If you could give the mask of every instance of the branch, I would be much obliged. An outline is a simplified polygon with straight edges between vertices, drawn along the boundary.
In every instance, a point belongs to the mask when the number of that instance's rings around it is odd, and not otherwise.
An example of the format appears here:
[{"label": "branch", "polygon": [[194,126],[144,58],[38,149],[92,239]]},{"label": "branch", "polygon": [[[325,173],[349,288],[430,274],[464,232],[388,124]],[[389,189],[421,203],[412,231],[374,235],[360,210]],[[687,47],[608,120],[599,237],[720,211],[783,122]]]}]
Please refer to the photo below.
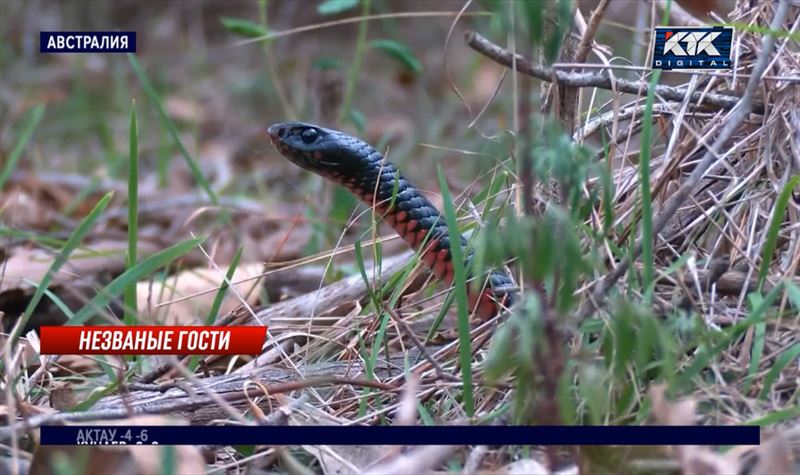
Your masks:
[{"label": "branch", "polygon": [[[221,409],[215,400],[241,407],[247,399],[259,396],[281,394],[314,387],[349,385],[360,387],[369,387],[388,392],[398,390],[395,386],[378,381],[361,378],[365,369],[357,363],[342,361],[329,363],[315,363],[303,368],[307,378],[298,380],[295,371],[278,367],[266,366],[251,372],[240,372],[209,377],[201,381],[201,385],[188,381],[163,385],[133,384],[129,393],[106,396],[99,400],[92,409],[84,412],[61,412],[38,414],[16,422],[9,414],[9,424],[0,428],[0,442],[5,443],[14,437],[19,437],[25,432],[46,425],[104,420],[124,419],[135,415],[150,414],[170,414],[187,419],[194,425],[206,424],[211,420],[231,417],[228,411]],[[377,377],[390,378],[392,368],[402,364],[403,358],[379,365]],[[266,387],[266,393],[262,387],[247,384],[253,381],[263,381]]]},{"label": "branch", "polygon": [[598,4],[594,11],[592,11],[589,22],[583,35],[582,36],[574,58],[575,62],[583,63],[586,60],[591,49],[592,43],[600,24],[600,22],[607,8],[610,3],[609,0],[601,0]]},{"label": "branch", "polygon": [[[465,36],[467,44],[476,51],[498,63],[510,68],[512,68],[515,61],[517,71],[544,81],[552,82],[554,77],[566,86],[579,87],[593,87],[610,90],[614,90],[611,79],[607,76],[595,73],[581,73],[564,71],[536,65],[521,55],[514,55],[507,50],[493,43],[475,31],[466,31]],[[687,100],[687,94],[689,102],[710,106],[720,109],[732,109],[739,103],[739,98],[729,95],[699,91],[689,94],[686,88],[658,84],[655,91],[663,99],[680,102]],[[614,82],[616,91],[642,96],[646,96],[649,91],[649,85],[627,80],[616,78]],[[764,110],[764,105],[759,102],[752,102],[752,111],[761,114]]]}]

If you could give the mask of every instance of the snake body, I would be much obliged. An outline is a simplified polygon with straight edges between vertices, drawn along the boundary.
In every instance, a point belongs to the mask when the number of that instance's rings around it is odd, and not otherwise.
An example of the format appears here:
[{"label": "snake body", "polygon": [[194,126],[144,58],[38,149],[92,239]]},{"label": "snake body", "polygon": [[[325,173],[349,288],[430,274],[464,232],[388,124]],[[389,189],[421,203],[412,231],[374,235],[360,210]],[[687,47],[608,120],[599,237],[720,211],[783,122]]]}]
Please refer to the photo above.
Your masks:
[{"label": "snake body", "polygon": [[[295,164],[342,185],[368,205],[374,207],[387,223],[391,225],[410,247],[418,251],[423,261],[436,277],[450,286],[454,280],[454,270],[451,251],[451,238],[445,220],[435,206],[399,172],[397,168],[373,147],[361,140],[339,131],[300,122],[285,122],[271,125],[267,131],[269,139],[278,152]],[[480,319],[488,319],[513,304],[516,299],[513,282],[507,274],[493,270],[489,275],[487,286],[479,291],[470,290],[468,294],[470,307]],[[463,249],[466,245],[466,240],[459,236]],[[467,253],[466,260],[471,259],[471,253]]]}]

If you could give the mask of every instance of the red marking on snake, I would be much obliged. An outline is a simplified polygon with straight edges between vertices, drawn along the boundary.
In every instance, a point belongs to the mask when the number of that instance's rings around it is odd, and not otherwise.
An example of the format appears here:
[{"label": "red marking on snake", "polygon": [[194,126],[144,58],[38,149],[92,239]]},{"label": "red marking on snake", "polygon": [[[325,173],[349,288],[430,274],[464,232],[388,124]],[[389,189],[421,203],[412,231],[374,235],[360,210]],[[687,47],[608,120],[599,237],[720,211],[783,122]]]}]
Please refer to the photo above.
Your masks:
[{"label": "red marking on snake", "polygon": [[442,278],[448,285],[453,283],[454,279],[454,269],[453,265],[449,265],[448,264],[446,273],[444,277]]},{"label": "red marking on snake", "polygon": [[422,258],[425,263],[430,269],[434,269],[434,265],[436,260],[436,249],[439,243],[438,238],[430,242],[426,247],[422,255]]},{"label": "red marking on snake", "polygon": [[433,271],[436,276],[441,278],[446,275],[447,271],[447,265],[448,263],[442,260],[438,260],[435,264],[433,268]]}]

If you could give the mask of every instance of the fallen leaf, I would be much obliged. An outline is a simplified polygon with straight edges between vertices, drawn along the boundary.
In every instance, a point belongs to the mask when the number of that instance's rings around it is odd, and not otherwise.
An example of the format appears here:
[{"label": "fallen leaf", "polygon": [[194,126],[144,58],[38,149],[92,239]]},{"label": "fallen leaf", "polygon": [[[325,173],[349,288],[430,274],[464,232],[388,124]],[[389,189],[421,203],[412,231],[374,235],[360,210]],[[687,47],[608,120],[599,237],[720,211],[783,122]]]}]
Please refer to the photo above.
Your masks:
[{"label": "fallen leaf", "polygon": [[[138,316],[141,322],[169,325],[190,325],[204,323],[216,296],[218,287],[222,284],[227,269],[223,270],[205,268],[188,270],[169,277],[162,282],[141,282],[137,284]],[[259,277],[263,272],[263,265],[259,263],[245,263],[238,266],[231,280],[232,283],[241,282],[228,290],[219,311],[220,315],[230,312],[242,303],[240,296],[252,307],[258,301],[259,295],[258,287],[261,281]]]}]

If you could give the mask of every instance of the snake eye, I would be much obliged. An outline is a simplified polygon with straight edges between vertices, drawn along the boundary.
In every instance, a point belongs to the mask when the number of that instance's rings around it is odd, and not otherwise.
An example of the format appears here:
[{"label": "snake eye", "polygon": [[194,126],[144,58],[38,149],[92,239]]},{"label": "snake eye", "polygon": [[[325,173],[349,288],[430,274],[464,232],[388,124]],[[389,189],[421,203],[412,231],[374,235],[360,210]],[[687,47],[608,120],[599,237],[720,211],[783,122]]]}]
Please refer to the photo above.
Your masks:
[{"label": "snake eye", "polygon": [[312,144],[317,138],[319,134],[317,130],[312,128],[309,128],[304,130],[301,134],[301,138],[305,144]]}]

